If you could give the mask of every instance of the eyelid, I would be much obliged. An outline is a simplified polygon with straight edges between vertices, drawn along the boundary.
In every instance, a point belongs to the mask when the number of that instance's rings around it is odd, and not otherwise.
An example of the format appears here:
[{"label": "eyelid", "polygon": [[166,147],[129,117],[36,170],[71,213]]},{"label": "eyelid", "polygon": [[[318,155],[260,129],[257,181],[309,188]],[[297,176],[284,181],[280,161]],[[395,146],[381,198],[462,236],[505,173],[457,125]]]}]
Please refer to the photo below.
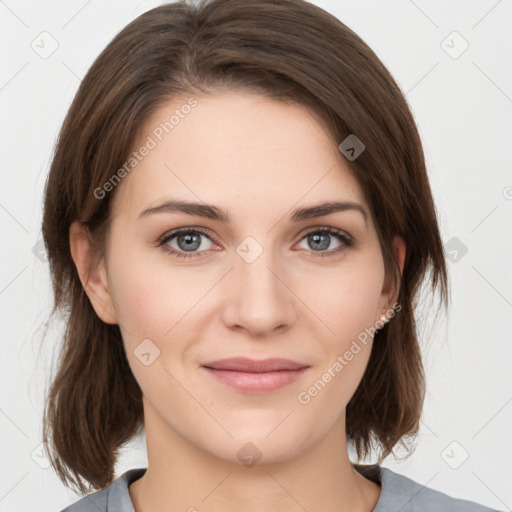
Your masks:
[{"label": "eyelid", "polygon": [[311,233],[324,232],[331,232],[339,235],[344,237],[352,242],[355,242],[355,240],[349,233],[344,230],[330,226],[324,225],[319,225],[315,226],[310,226],[302,231],[299,235],[301,240],[306,236]]},{"label": "eyelid", "polygon": [[158,246],[161,246],[168,242],[169,240],[182,233],[195,232],[201,233],[208,238],[217,245],[220,245],[213,234],[208,229],[204,228],[197,227],[191,226],[185,226],[187,227],[178,228],[171,230],[167,232],[159,238],[157,242]]},{"label": "eyelid", "polygon": [[[332,235],[337,235],[344,242],[346,246],[343,250],[337,249],[332,249],[328,251],[314,251],[310,250],[309,252],[321,257],[332,255],[352,247],[355,245],[355,239],[345,231],[340,229],[324,225],[310,226],[304,230],[298,235],[299,239],[297,243],[299,243],[310,234],[315,233],[326,233]],[[209,229],[191,226],[187,226],[168,231],[158,239],[157,244],[161,248],[174,237],[182,233],[195,232],[200,233],[207,237],[216,245],[221,245],[217,241],[215,236],[211,234]],[[186,257],[199,257],[207,251],[193,251],[189,252],[183,251],[177,251],[172,248],[163,248],[169,255],[176,255]]]}]

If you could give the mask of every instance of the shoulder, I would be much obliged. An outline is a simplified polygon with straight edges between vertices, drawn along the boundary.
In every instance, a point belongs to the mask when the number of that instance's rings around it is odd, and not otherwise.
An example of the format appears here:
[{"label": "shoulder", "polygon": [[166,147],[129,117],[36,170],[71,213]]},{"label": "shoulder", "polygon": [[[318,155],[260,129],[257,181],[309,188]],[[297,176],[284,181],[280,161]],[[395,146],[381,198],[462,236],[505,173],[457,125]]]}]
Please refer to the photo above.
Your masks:
[{"label": "shoulder", "polygon": [[393,512],[399,510],[403,512],[500,512],[471,501],[456,498],[428,487],[386,468],[378,466],[355,466],[357,470],[370,479],[380,481],[381,487],[381,494],[373,512]]},{"label": "shoulder", "polygon": [[61,512],[115,512],[135,512],[130,497],[128,488],[130,484],[142,476],[147,468],[135,468],[127,471],[120,476],[104,489],[95,492],[84,497],[62,510]]}]

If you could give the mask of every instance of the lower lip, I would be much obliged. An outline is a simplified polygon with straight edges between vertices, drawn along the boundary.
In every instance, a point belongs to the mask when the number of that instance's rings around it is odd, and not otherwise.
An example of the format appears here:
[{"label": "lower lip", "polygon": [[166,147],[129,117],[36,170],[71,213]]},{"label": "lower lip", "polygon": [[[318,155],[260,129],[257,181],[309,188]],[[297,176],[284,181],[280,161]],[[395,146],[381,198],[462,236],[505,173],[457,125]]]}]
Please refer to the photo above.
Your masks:
[{"label": "lower lip", "polygon": [[299,379],[308,368],[308,366],[297,370],[286,370],[258,373],[227,370],[220,370],[204,367],[202,367],[218,380],[238,390],[249,392],[268,392],[277,390]]}]

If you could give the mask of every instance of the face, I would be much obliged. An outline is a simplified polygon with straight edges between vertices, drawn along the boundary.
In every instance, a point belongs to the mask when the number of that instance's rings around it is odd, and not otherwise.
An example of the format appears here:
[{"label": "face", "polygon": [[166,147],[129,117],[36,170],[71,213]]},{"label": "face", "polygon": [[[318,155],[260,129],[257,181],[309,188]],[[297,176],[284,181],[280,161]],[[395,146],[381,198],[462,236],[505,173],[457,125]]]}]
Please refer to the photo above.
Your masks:
[{"label": "face", "polygon": [[[227,460],[240,461],[244,446],[266,461],[284,461],[315,444],[332,430],[344,425],[345,408],[362,377],[372,348],[371,329],[394,302],[386,283],[383,260],[373,219],[361,188],[338,149],[321,124],[303,106],[287,105],[249,93],[219,92],[210,96],[197,98],[197,106],[188,110],[168,134],[158,130],[187,99],[176,100],[159,109],[147,122],[135,149],[155,144],[116,188],[112,206],[113,218],[106,259],[99,267],[97,279],[91,281],[96,312],[105,322],[120,324],[129,365],[143,392],[146,426],[148,421],[164,435],[178,436],[209,454]],[[306,368],[295,372],[282,370],[264,375],[206,369],[204,364],[235,356],[253,359],[285,358]],[[334,202],[341,204],[333,210],[311,207]],[[177,207],[177,202],[199,204],[195,207]]]}]

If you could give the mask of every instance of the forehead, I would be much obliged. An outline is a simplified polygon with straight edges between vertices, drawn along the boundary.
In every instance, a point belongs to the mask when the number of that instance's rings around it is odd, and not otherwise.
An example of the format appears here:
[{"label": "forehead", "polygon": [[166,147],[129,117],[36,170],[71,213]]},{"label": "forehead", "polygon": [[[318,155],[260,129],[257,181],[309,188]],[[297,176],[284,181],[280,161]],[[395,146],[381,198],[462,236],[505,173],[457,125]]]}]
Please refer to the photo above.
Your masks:
[{"label": "forehead", "polygon": [[114,199],[113,214],[123,213],[134,217],[148,204],[170,196],[185,199],[220,204],[227,210],[237,210],[242,204],[253,209],[280,209],[300,203],[327,199],[354,200],[365,204],[362,191],[352,171],[325,127],[305,106],[275,101],[253,93],[223,92],[210,95],[194,97],[195,103],[187,96],[176,98],[160,107],[144,124],[132,151],[140,154],[131,162],[135,165],[118,186]]}]

